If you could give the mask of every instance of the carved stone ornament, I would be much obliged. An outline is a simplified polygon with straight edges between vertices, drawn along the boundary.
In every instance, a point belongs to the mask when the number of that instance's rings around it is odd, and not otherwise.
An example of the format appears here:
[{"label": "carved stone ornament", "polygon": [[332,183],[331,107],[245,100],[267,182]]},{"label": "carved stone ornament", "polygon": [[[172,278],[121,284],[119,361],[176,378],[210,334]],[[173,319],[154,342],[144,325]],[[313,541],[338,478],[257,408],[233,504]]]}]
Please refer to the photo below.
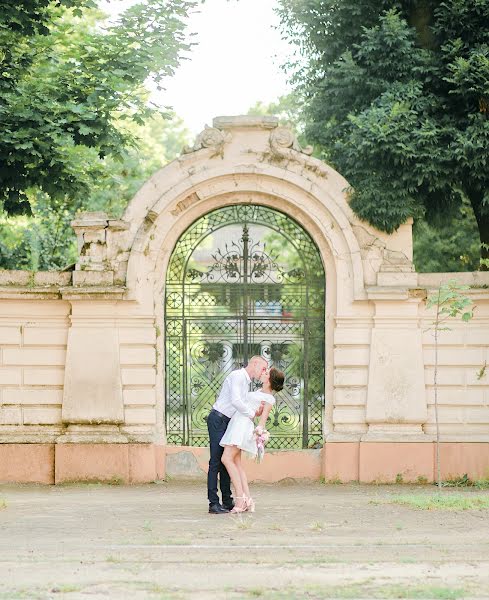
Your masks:
[{"label": "carved stone ornament", "polygon": [[209,127],[206,125],[204,130],[198,135],[193,146],[187,146],[182,150],[185,154],[197,151],[204,148],[214,149],[216,154],[222,155],[224,144],[230,140],[230,135],[228,132],[224,132],[219,129],[213,127]]},{"label": "carved stone ornament", "polygon": [[175,208],[171,212],[172,216],[177,216],[186,210],[187,208],[200,200],[200,198],[197,193],[194,192],[184,199],[178,202]]},{"label": "carved stone ornament", "polygon": [[316,173],[318,176],[327,177],[327,169],[321,163],[310,156],[314,150],[310,145],[302,149],[294,133],[286,127],[278,127],[270,133],[269,143],[272,157],[279,160],[284,160],[293,161]]}]

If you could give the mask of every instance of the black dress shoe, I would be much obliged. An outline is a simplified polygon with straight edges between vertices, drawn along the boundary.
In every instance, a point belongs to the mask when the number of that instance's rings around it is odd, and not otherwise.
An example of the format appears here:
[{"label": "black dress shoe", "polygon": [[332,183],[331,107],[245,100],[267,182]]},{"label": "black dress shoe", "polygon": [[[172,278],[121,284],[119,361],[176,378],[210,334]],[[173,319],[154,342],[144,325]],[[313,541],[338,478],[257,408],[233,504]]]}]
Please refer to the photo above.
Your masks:
[{"label": "black dress shoe", "polygon": [[235,505],[233,501],[229,502],[231,503],[223,503],[223,506],[226,510],[231,511],[235,506]]},{"label": "black dress shoe", "polygon": [[218,503],[214,504],[210,504],[209,507],[209,513],[214,514],[226,514],[230,511],[226,508],[225,508]]}]

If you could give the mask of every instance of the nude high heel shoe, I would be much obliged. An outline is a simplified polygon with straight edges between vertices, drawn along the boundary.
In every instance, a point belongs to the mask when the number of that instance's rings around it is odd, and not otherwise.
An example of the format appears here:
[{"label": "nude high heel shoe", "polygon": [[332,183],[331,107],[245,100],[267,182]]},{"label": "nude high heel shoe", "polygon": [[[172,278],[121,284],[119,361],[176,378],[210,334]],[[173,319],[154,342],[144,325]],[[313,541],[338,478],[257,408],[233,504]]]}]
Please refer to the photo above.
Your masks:
[{"label": "nude high heel shoe", "polygon": [[254,511],[255,513],[255,503],[254,499],[250,497],[246,497],[246,510],[253,513]]},{"label": "nude high heel shoe", "polygon": [[[230,512],[235,514],[245,512],[247,509],[247,500],[246,496],[241,496],[243,497],[235,497],[236,502],[234,507]],[[238,506],[238,503],[245,505],[243,506]],[[242,502],[237,502],[239,501],[244,501]]]}]

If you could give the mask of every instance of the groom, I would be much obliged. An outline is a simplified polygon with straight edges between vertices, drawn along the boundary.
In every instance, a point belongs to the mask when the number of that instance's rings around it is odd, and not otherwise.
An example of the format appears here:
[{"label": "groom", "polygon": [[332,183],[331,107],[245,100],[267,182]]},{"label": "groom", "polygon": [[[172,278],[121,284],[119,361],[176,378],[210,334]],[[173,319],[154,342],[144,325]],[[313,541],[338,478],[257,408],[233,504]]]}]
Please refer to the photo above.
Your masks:
[{"label": "groom", "polygon": [[[210,456],[207,482],[209,506],[209,514],[226,514],[234,507],[231,491],[229,474],[221,461],[224,448],[220,446],[220,442],[234,413],[238,411],[252,419],[261,413],[260,409],[256,412],[247,405],[246,399],[251,379],[259,379],[268,366],[267,360],[259,356],[253,356],[246,367],[231,372],[225,379],[218,397],[209,414],[207,421],[210,443]],[[218,473],[222,500],[220,505],[217,487],[218,481]]]}]

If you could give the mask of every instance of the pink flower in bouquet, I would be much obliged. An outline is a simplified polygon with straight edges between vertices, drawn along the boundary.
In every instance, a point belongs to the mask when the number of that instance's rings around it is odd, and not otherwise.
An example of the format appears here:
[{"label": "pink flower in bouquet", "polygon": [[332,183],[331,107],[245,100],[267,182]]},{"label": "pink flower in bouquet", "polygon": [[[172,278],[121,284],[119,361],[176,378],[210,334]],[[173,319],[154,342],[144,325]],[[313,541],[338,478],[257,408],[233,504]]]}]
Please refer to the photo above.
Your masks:
[{"label": "pink flower in bouquet", "polygon": [[257,453],[256,460],[259,464],[262,461],[265,453],[265,446],[269,439],[270,435],[268,431],[263,429],[259,426],[255,428],[254,436],[257,447]]}]

